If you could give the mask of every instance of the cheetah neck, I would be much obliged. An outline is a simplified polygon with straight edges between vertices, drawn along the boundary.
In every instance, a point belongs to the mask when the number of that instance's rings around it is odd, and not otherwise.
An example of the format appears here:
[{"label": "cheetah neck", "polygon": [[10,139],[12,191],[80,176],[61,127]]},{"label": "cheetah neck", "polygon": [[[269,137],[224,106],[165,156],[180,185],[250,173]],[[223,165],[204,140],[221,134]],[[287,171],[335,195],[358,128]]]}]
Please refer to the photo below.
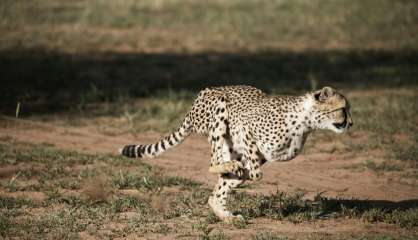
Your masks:
[{"label": "cheetah neck", "polygon": [[297,113],[301,122],[302,127],[301,132],[306,133],[310,133],[311,131],[316,129],[315,119],[312,115],[314,114],[314,107],[315,101],[312,95],[308,94],[305,95],[297,97],[299,98],[300,105],[296,108],[298,112]]},{"label": "cheetah neck", "polygon": [[315,109],[315,101],[314,96],[310,93],[305,94],[307,95],[302,96],[303,100],[303,112],[305,121],[304,122],[309,132],[319,129],[319,125],[317,117],[317,112]]}]

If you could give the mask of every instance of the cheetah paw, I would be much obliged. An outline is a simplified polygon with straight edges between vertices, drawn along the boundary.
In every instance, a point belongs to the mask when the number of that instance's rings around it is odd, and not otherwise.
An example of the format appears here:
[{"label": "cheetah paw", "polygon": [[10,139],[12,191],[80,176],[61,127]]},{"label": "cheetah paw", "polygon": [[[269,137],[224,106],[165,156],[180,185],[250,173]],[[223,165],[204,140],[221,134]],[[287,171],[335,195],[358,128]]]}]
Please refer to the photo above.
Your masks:
[{"label": "cheetah paw", "polygon": [[234,223],[245,222],[245,220],[243,216],[239,214],[237,215],[235,215],[223,217],[220,218],[223,222],[228,223]]},{"label": "cheetah paw", "polygon": [[244,174],[244,168],[242,163],[238,161],[233,160],[231,161],[226,162],[213,166],[212,165],[209,169],[209,172],[214,173],[223,174],[227,173],[231,173],[237,176],[238,177],[242,177]]},{"label": "cheetah paw", "polygon": [[261,171],[251,171],[249,174],[249,179],[253,181],[257,181],[261,180],[263,175]]},{"label": "cheetah paw", "polygon": [[208,203],[209,205],[212,209],[214,213],[218,218],[224,222],[229,223],[245,222],[245,220],[243,216],[239,214],[236,215],[226,210],[223,206],[216,202],[212,195],[210,198],[209,196]]}]

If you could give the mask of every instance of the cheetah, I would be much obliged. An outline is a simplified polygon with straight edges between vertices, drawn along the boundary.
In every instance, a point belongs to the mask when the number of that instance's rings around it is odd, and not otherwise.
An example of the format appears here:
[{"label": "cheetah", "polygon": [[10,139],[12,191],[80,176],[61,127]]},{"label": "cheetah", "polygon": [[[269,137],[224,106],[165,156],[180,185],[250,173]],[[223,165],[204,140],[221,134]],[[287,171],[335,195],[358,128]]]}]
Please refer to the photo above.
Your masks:
[{"label": "cheetah", "polygon": [[211,156],[209,172],[219,175],[219,179],[208,202],[214,213],[224,221],[229,222],[242,217],[227,210],[226,204],[228,196],[233,189],[247,180],[259,181],[262,177],[261,166],[267,162],[288,161],[293,159],[300,153],[309,134],[313,131],[319,129],[327,129],[339,133],[346,132],[353,124],[351,116],[349,103],[345,97],[331,87],[325,87],[320,90],[306,93],[300,96],[270,96],[255,87],[247,86],[208,87],[200,92],[181,125],[177,130],[153,144],[129,145],[125,146],[119,150],[122,155],[133,158],[152,158],[177,145],[193,132],[207,135],[211,148]]}]

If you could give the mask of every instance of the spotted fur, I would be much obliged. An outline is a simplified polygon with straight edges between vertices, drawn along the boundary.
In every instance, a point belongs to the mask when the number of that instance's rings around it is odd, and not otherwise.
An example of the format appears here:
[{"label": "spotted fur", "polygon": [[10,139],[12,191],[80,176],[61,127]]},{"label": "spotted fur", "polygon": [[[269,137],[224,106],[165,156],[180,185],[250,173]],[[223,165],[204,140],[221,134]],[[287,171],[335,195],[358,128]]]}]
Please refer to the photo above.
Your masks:
[{"label": "spotted fur", "polygon": [[215,188],[209,203],[216,215],[226,221],[236,218],[225,207],[227,196],[231,190],[246,180],[260,180],[262,176],[261,167],[265,162],[288,161],[297,156],[301,151],[309,133],[317,129],[328,129],[338,133],[345,132],[353,123],[351,117],[349,103],[343,95],[329,87],[299,96],[270,96],[256,88],[248,86],[229,86],[223,87],[208,88],[200,92],[191,109],[178,130],[154,144],[136,145],[128,145],[121,149],[122,155],[129,157],[154,157],[178,144],[193,132],[207,135],[211,148],[211,159],[209,171],[220,175],[219,181]]}]

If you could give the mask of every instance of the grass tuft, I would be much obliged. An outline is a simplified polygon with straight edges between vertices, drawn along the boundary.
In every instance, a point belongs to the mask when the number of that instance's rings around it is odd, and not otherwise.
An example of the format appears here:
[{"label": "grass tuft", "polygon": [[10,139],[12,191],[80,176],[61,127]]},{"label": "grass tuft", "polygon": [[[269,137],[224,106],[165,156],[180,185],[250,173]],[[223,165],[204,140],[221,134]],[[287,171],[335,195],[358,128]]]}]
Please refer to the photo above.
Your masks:
[{"label": "grass tuft", "polygon": [[277,234],[270,232],[259,232],[254,235],[253,235],[251,239],[254,240],[286,240],[289,239],[285,236],[281,236]]}]

